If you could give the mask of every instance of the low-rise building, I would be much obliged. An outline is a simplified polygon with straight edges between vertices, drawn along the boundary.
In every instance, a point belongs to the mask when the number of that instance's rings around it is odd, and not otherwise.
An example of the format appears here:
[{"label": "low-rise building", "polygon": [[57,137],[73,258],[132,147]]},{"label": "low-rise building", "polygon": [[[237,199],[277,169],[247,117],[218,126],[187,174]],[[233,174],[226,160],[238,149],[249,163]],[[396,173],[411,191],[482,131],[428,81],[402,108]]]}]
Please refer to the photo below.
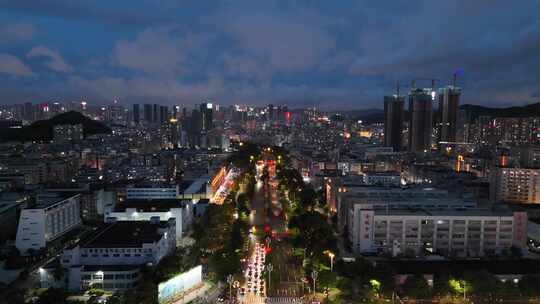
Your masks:
[{"label": "low-rise building", "polygon": [[385,172],[366,172],[364,175],[364,183],[368,185],[394,186],[399,186],[401,182],[401,176],[400,172],[394,171],[387,171]]},{"label": "low-rise building", "polygon": [[490,173],[490,200],[493,202],[506,202],[511,203],[534,204],[540,203],[540,169],[510,168],[494,167]]},{"label": "low-rise building", "polygon": [[347,224],[349,239],[355,252],[360,253],[377,252],[382,253],[386,252],[395,256],[404,254],[415,256],[431,253],[443,255],[465,257],[477,257],[487,255],[498,255],[514,247],[525,250],[526,246],[527,224],[527,214],[523,212],[513,212],[509,210],[493,210],[483,209],[433,210],[406,208],[393,209],[385,208],[375,208],[371,205],[351,204],[348,210]]},{"label": "low-rise building", "polygon": [[48,242],[53,240],[67,233],[81,224],[80,211],[80,194],[62,195],[51,193],[47,196],[39,197],[36,205],[22,210],[20,215],[15,244],[18,250],[23,254],[27,254],[29,250],[38,250],[46,247]]},{"label": "low-rise building", "polygon": [[126,193],[127,199],[176,199],[179,194],[179,190],[178,186],[161,186],[159,187],[130,187],[126,188]]},{"label": "low-rise building", "polygon": [[[97,288],[109,291],[123,291],[137,287],[141,278],[140,271],[144,265],[157,265],[160,260],[175,250],[175,228],[174,219],[160,222],[158,218],[151,221],[121,221],[110,223],[96,231],[87,238],[76,245],[64,250],[60,260],[60,265],[65,269],[64,286],[70,291],[77,292],[91,288]],[[58,265],[48,265],[40,269],[40,279],[42,288],[55,285],[54,276],[50,275]]]},{"label": "low-rise building", "polygon": [[[198,200],[162,199],[160,200],[128,200],[119,205],[112,211],[105,213],[105,222],[124,221],[151,221],[157,219],[164,221],[171,219],[175,219],[175,225],[176,245],[180,246],[185,233],[192,225],[194,216],[201,213],[196,210],[205,204]],[[199,206],[199,201],[201,206]]]}]

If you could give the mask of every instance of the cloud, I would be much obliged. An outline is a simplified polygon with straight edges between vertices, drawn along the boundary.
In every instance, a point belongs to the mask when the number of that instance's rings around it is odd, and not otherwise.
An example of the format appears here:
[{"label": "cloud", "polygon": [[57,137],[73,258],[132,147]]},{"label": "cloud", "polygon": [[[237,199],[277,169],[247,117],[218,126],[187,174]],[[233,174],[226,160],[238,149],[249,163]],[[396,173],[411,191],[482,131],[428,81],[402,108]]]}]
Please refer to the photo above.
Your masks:
[{"label": "cloud", "polygon": [[35,28],[32,24],[28,23],[15,23],[11,24],[0,24],[0,43],[4,44],[10,42],[21,41],[25,41],[29,40],[33,38],[36,32]]},{"label": "cloud", "polygon": [[78,23],[83,22],[88,22],[123,28],[130,27],[142,27],[173,19],[161,10],[159,4],[152,1],[117,1],[113,2],[105,0],[87,1],[59,0],[38,1],[30,0],[0,0],[0,7],[6,12],[11,12],[33,16],[43,16],[49,18],[55,18]]},{"label": "cloud", "polygon": [[211,98],[220,97],[226,94],[226,88],[221,77],[212,75],[206,80],[197,82],[189,83],[171,79],[157,79],[146,76],[141,76],[128,78],[118,77],[105,77],[90,79],[77,76],[70,77],[66,85],[74,92],[95,98],[110,100],[115,98],[133,101],[153,99],[161,102],[172,103],[185,102],[193,104],[207,98]]},{"label": "cloud", "polygon": [[31,59],[34,58],[46,58],[45,65],[50,69],[57,72],[70,72],[74,69],[70,65],[66,63],[57,50],[53,50],[44,46],[36,46],[31,49],[27,54],[27,58]]},{"label": "cloud", "polygon": [[33,76],[34,74],[29,67],[24,64],[21,60],[14,56],[9,54],[4,53],[0,53],[0,73],[15,76]]},{"label": "cloud", "polygon": [[319,60],[331,50],[335,48],[335,40],[329,33],[313,24],[308,24],[278,15],[260,14],[249,14],[235,17],[226,21],[225,30],[232,36],[240,51],[258,58],[261,63],[267,63],[273,70],[287,72],[303,70],[318,64]]},{"label": "cloud", "polygon": [[[11,95],[29,99],[29,92],[40,98],[50,95],[60,99],[84,93],[97,99],[119,96],[132,100],[144,99],[168,102],[182,101],[193,103],[210,96],[218,102],[229,103],[241,101],[258,103],[323,104],[357,107],[381,107],[383,94],[394,91],[395,79],[407,84],[414,78],[439,78],[441,86],[449,81],[455,68],[464,68],[466,75],[458,77],[458,85],[463,87],[463,102],[490,104],[520,103],[537,101],[540,78],[540,22],[536,13],[540,8],[540,1],[522,0],[519,5],[510,5],[504,0],[466,0],[444,1],[412,0],[377,1],[292,1],[270,0],[261,3],[245,0],[211,3],[193,0],[129,1],[125,0],[113,1],[97,0],[93,2],[61,0],[50,0],[45,4],[30,0],[0,0],[0,6],[12,20],[31,20],[40,33],[40,44],[62,46],[56,50],[42,50],[27,58],[39,57],[51,70],[72,72],[59,74],[32,67],[33,71],[17,58],[10,56],[26,69],[26,75],[44,72],[31,86],[19,78],[8,78],[13,89]],[[0,26],[0,44],[5,54],[24,54],[18,42],[32,40],[35,35],[31,24],[19,23]],[[70,53],[69,66],[59,55]],[[513,18],[507,18],[511,8]]]},{"label": "cloud", "polygon": [[113,63],[120,67],[127,68],[132,70],[171,76],[176,73],[185,72],[183,66],[189,53],[196,49],[201,49],[205,41],[204,36],[196,36],[184,33],[174,26],[165,26],[167,27],[150,28],[145,30],[138,34],[134,40],[122,40],[116,43],[113,53]]}]

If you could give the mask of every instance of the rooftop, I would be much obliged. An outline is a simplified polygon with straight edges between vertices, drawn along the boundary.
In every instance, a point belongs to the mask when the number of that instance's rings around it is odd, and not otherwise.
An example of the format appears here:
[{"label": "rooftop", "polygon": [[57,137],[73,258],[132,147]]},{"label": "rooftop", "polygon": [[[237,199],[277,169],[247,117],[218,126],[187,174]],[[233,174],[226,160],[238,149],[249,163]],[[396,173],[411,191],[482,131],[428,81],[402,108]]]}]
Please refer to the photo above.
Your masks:
[{"label": "rooftop", "polygon": [[83,245],[80,247],[89,248],[135,248],[140,247],[144,244],[157,242],[162,238],[162,234],[159,230],[168,226],[168,222],[162,221],[158,224],[156,224],[146,221],[120,221],[105,226],[102,228],[97,230],[93,236]]},{"label": "rooftop", "polygon": [[369,176],[400,176],[401,174],[400,172],[396,171],[387,171],[381,172],[369,171],[365,173],[365,174]]},{"label": "rooftop", "polygon": [[436,200],[448,198],[448,192],[444,190],[440,190],[429,188],[425,189],[413,188],[409,189],[395,188],[369,187],[356,187],[348,189],[347,195],[355,198],[362,199],[385,201],[406,201],[422,199],[432,199]]},{"label": "rooftop", "polygon": [[123,212],[129,208],[134,208],[139,211],[152,212],[163,212],[168,211],[173,208],[183,208],[191,200],[177,199],[154,199],[150,200],[140,199],[128,199],[115,207],[115,212]]},{"label": "rooftop", "polygon": [[76,194],[64,192],[55,192],[50,195],[40,195],[37,200],[37,204],[33,207],[29,209],[43,209],[51,207],[56,204],[61,202],[79,195],[79,193]]},{"label": "rooftop", "polygon": [[19,203],[17,202],[4,202],[0,201],[0,214],[1,214],[19,205]]},{"label": "rooftop", "polygon": [[479,208],[475,209],[469,209],[459,210],[453,209],[437,210],[415,209],[388,209],[390,210],[379,209],[375,210],[375,215],[405,216],[441,216],[439,217],[448,216],[450,217],[455,216],[466,217],[489,216],[513,216],[513,212],[507,209],[503,210],[484,209]]}]

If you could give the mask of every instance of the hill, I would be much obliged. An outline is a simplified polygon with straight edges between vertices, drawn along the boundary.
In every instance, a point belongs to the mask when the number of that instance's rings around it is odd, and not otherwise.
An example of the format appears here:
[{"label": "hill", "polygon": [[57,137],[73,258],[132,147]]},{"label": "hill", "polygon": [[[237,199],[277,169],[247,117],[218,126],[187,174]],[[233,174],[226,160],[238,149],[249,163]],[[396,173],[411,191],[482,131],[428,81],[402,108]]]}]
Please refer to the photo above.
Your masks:
[{"label": "hill", "polygon": [[107,134],[111,133],[111,129],[100,122],[91,119],[76,111],[65,112],[50,119],[37,121],[27,126],[17,129],[4,128],[0,130],[0,142],[17,141],[21,142],[34,141],[48,141],[53,139],[53,128],[57,125],[70,125],[83,124],[84,136],[96,134]]},{"label": "hill", "polygon": [[492,108],[483,106],[467,104],[461,105],[459,109],[465,110],[471,114],[471,118],[475,118],[482,115],[490,116],[495,117],[523,117],[540,116],[540,103],[535,103],[524,106],[518,106],[503,108]]}]

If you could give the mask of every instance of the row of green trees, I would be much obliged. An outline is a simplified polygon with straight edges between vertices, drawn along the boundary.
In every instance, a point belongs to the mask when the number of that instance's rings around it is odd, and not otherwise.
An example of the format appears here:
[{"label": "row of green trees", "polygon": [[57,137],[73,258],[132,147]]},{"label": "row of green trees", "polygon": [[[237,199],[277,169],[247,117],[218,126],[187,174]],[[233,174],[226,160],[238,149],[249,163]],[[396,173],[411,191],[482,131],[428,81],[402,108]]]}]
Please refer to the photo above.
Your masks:
[{"label": "row of green trees", "polygon": [[459,303],[459,299],[471,299],[488,303],[493,303],[500,299],[509,299],[513,300],[540,297],[538,286],[540,275],[525,275],[519,281],[510,280],[502,281],[492,274],[484,270],[480,271],[467,271],[463,273],[441,273],[434,276],[432,284],[421,274],[410,274],[401,285],[397,285],[395,278],[396,273],[392,267],[384,262],[372,263],[364,259],[357,258],[355,262],[347,263],[341,261],[337,262],[335,269],[339,275],[336,279],[336,285],[341,291],[340,299],[355,302],[355,299],[373,300],[398,296],[402,298],[421,299],[434,299],[445,300],[449,303]]},{"label": "row of green trees", "polygon": [[[291,241],[296,253],[301,255],[304,272],[309,278],[314,270],[318,273],[317,280],[324,288],[336,285],[337,281],[336,273],[331,270],[331,264],[334,260],[330,260],[329,254],[335,254],[337,251],[337,241],[332,227],[330,218],[324,205],[325,202],[310,184],[305,184],[302,177],[298,171],[291,166],[289,158],[286,151],[278,151],[278,157],[279,161],[276,169],[276,173],[279,183],[279,187],[282,193],[288,195],[282,198],[282,203],[284,211],[289,215],[290,219],[288,224],[292,237]],[[312,286],[312,282],[307,286]]]}]

